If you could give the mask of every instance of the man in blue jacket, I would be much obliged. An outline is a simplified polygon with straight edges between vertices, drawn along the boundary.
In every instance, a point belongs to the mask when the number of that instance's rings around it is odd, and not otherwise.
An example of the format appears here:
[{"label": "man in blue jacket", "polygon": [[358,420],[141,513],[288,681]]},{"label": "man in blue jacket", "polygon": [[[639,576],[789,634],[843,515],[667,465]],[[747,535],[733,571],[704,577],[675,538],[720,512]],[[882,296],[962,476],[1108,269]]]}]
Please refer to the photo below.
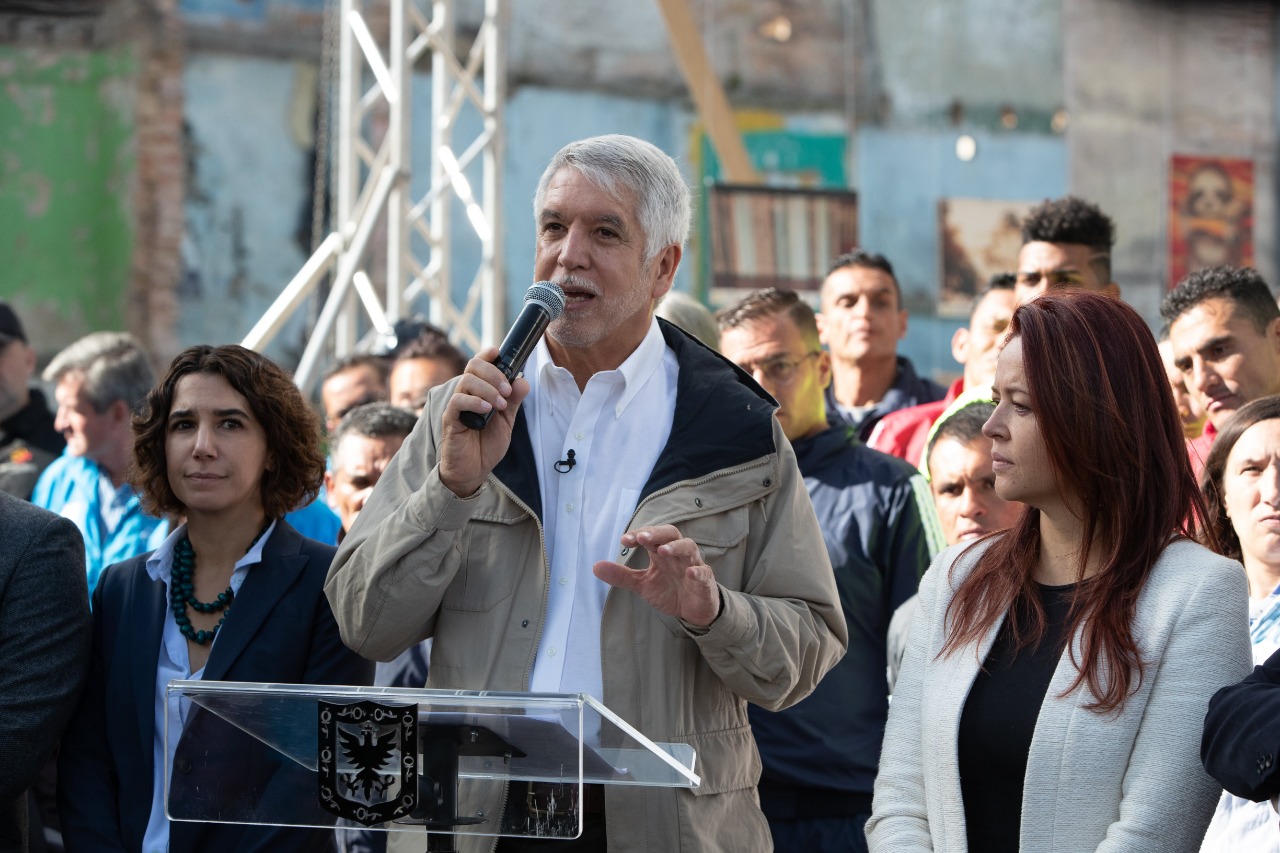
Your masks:
[{"label": "man in blue jacket", "polygon": [[830,556],[850,636],[849,650],[806,700],[775,714],[752,705],[749,716],[764,766],[758,793],[778,851],[867,850],[863,829],[871,810],[872,791],[887,714],[886,636],[893,609],[912,596],[942,536],[922,476],[905,462],[861,445],[851,427],[828,425],[824,391],[831,379],[830,355],[821,349],[814,312],[793,292],[773,288],[756,292],[718,313],[724,354],[755,378],[779,403],[777,418],[793,447]]},{"label": "man in blue jacket", "polygon": [[43,373],[45,381],[54,383],[57,406],[55,425],[67,441],[66,451],[41,474],[31,500],[36,505],[71,519],[81,531],[85,545],[88,588],[91,596],[101,572],[109,565],[155,549],[169,532],[166,522],[146,514],[127,477],[133,454],[132,414],[156,380],[142,345],[128,333],[96,332],[82,338],[57,354]]}]

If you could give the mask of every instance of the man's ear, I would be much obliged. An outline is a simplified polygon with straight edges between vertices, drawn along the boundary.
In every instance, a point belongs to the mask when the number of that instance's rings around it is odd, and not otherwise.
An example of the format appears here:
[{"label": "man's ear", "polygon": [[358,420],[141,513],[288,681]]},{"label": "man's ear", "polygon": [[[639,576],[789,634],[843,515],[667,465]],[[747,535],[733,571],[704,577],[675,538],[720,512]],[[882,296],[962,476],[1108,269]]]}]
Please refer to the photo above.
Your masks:
[{"label": "man's ear", "polygon": [[819,374],[820,386],[825,390],[830,384],[832,380],[832,365],[830,353],[823,348],[816,357]]},{"label": "man's ear", "polygon": [[681,246],[677,244],[671,244],[659,252],[650,262],[650,267],[655,275],[651,291],[651,299],[658,300],[668,292],[673,285],[675,275],[681,260],[683,251]]},{"label": "man's ear", "polygon": [[122,400],[116,400],[108,406],[107,413],[113,422],[119,423],[122,422],[127,425],[131,424],[132,411],[128,404]]},{"label": "man's ear", "polygon": [[336,482],[332,472],[327,469],[324,474],[324,482],[326,494],[326,503],[332,510],[337,511],[335,492]]},{"label": "man's ear", "polygon": [[1267,331],[1267,336],[1271,341],[1273,348],[1280,353],[1280,317],[1276,317],[1268,324]]},{"label": "man's ear", "polygon": [[965,365],[967,360],[969,337],[969,331],[967,327],[960,327],[953,335],[951,342],[951,352],[953,359],[961,365]]}]

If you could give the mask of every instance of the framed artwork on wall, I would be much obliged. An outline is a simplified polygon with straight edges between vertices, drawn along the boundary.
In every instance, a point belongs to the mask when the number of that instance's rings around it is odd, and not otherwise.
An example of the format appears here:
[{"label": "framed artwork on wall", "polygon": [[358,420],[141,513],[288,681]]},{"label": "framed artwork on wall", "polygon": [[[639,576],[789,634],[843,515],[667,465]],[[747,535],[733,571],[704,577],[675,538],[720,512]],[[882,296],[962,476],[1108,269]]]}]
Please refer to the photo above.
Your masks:
[{"label": "framed artwork on wall", "polygon": [[1207,156],[1173,155],[1170,164],[1169,220],[1169,278],[1167,284],[1170,289],[1190,272],[1216,265],[1254,266],[1253,234],[1254,166],[1253,160]]},{"label": "framed artwork on wall", "polygon": [[784,188],[714,184],[708,188],[711,261],[711,302],[722,305],[739,299],[752,289],[774,286],[798,291],[814,298],[832,258],[857,246],[857,195],[851,191]]},{"label": "framed artwork on wall", "polygon": [[1017,258],[1021,244],[1021,222],[1036,203],[1031,201],[1009,201],[965,198],[950,198],[939,200],[940,257],[939,290],[937,313],[942,317],[965,318],[969,316],[974,296],[985,288],[991,277],[997,274],[1016,271]]}]

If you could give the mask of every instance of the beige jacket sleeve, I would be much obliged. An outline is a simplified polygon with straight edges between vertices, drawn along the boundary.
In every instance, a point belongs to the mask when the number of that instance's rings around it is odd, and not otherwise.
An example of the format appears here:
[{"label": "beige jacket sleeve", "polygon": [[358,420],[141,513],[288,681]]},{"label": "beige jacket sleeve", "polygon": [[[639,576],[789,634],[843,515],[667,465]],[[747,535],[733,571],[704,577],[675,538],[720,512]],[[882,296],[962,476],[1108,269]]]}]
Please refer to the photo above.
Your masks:
[{"label": "beige jacket sleeve", "polygon": [[[748,538],[742,560],[742,584],[729,589],[720,570],[723,611],[705,632],[689,631],[709,665],[735,694],[769,710],[778,711],[806,698],[826,672],[842,658],[848,646],[848,631],[825,543],[792,449],[775,420],[774,431],[779,451],[770,475],[778,478],[777,488],[763,500],[749,505]],[[690,528],[676,521],[675,526],[688,536]],[[704,553],[709,564],[716,568],[716,558]]]}]

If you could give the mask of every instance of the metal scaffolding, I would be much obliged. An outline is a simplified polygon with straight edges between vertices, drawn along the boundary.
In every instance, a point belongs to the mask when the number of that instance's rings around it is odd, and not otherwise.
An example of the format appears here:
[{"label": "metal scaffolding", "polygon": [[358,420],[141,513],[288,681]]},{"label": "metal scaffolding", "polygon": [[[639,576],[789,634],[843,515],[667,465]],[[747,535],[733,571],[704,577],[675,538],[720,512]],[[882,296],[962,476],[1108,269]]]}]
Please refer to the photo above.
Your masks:
[{"label": "metal scaffolding", "polygon": [[[350,354],[356,346],[363,315],[376,332],[386,335],[421,294],[429,299],[431,322],[449,331],[452,340],[476,351],[483,341],[496,341],[505,327],[505,275],[503,270],[501,196],[504,133],[506,0],[485,0],[483,19],[466,58],[457,56],[456,0],[434,0],[429,18],[414,0],[338,0],[337,34],[338,52],[333,228],[242,342],[245,347],[263,349],[330,275],[328,292],[294,376],[299,388],[310,389],[324,359]],[[431,88],[430,188],[418,199],[411,194],[411,120],[413,68],[426,51],[432,51]],[[451,252],[454,202],[466,212],[465,223],[481,242],[480,262],[463,296],[455,301]],[[480,132],[471,139],[460,138],[458,115],[469,106],[481,116]],[[370,14],[388,8],[384,43],[375,37]],[[474,190],[465,173],[479,157],[482,170],[481,188]],[[385,269],[384,287],[376,286],[369,272]]]}]

